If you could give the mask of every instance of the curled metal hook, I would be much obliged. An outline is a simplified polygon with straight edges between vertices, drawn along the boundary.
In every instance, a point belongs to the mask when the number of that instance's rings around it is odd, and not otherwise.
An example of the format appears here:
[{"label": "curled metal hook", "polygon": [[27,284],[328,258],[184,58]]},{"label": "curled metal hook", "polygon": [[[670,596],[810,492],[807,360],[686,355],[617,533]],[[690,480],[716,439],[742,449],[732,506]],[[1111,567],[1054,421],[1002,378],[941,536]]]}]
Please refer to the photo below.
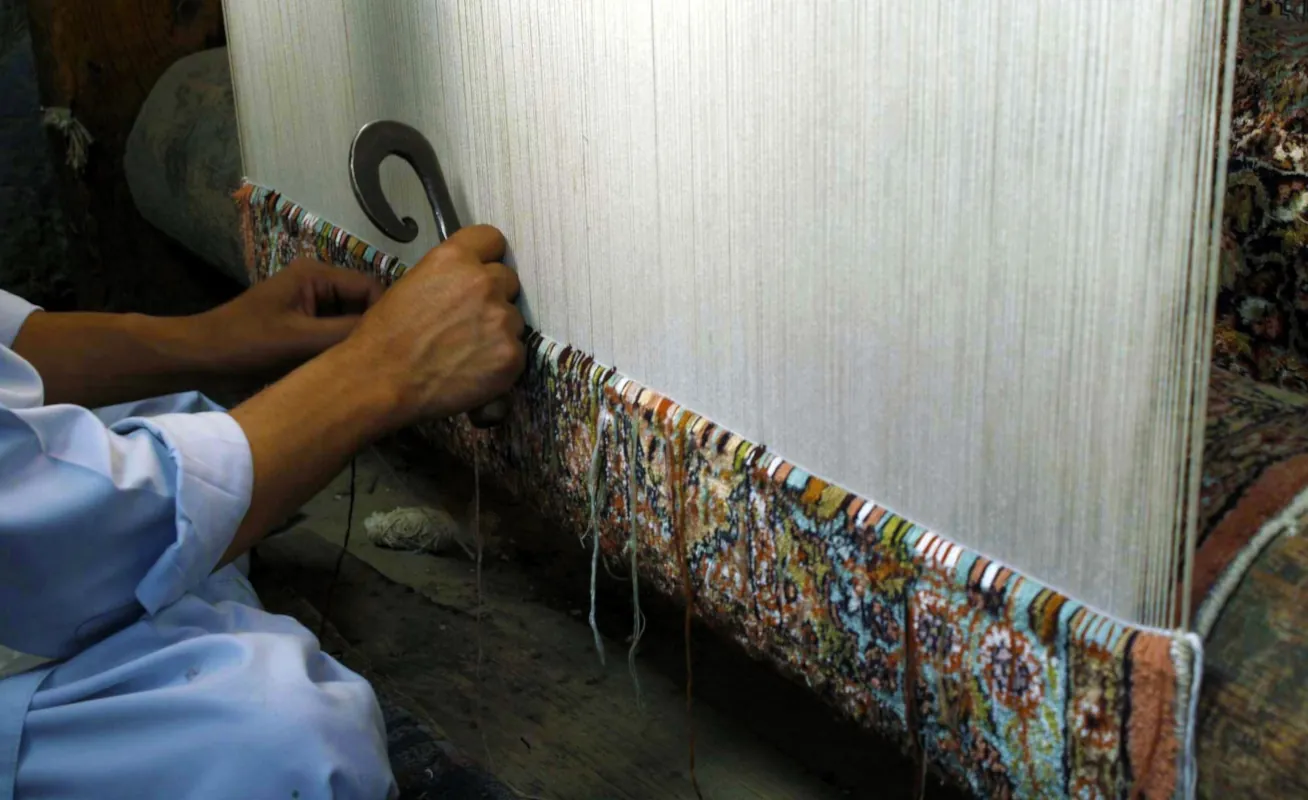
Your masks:
[{"label": "curled metal hook", "polygon": [[[365,124],[357,133],[351,147],[349,165],[351,185],[357,201],[367,217],[387,236],[404,244],[416,240],[419,230],[417,223],[410,217],[400,218],[386,197],[381,182],[381,164],[388,156],[396,156],[406,161],[414,169],[422,184],[437,225],[440,241],[445,241],[461,227],[434,149],[424,135],[413,127],[397,121],[379,120]],[[500,424],[509,415],[507,398],[500,398],[467,413],[474,427],[487,428]]]},{"label": "curled metal hook", "polygon": [[386,236],[403,243],[413,242],[418,234],[418,224],[410,217],[400,218],[386,197],[381,182],[381,164],[388,156],[396,156],[406,161],[414,169],[422,184],[437,224],[439,237],[442,242],[461,227],[434,148],[422,133],[410,126],[397,121],[380,120],[365,124],[358,132],[351,146],[349,168],[352,189],[364,213]]}]

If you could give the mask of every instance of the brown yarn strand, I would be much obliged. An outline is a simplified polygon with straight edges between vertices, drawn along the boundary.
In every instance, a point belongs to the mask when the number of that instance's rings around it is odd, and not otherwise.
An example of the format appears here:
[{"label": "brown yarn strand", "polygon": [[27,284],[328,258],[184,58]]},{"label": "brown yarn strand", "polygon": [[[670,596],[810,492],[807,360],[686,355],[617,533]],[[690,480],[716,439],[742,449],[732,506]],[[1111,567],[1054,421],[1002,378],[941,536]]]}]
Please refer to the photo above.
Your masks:
[{"label": "brown yarn strand", "polygon": [[693,680],[692,623],[694,596],[689,565],[686,538],[686,493],[684,468],[687,449],[685,433],[679,423],[673,431],[672,442],[669,452],[669,478],[674,507],[674,536],[678,550],[685,608],[684,615],[684,640],[686,675],[686,700],[689,776],[697,798],[703,800],[703,795],[697,780],[696,769]]},{"label": "brown yarn strand", "polygon": [[331,578],[329,582],[323,610],[318,624],[317,637],[321,646],[323,636],[331,611],[335,592],[351,536],[356,497],[356,458],[352,457],[350,461],[350,473],[348,494],[349,500],[344,535],[341,547],[338,553]]}]

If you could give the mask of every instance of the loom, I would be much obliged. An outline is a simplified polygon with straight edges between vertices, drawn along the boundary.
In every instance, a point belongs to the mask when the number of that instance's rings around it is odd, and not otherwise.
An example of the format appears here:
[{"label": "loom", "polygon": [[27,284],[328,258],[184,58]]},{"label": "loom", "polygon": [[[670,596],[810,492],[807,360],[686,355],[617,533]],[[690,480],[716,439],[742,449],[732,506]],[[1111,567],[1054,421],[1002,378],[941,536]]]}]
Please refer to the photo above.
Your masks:
[{"label": "loom", "polygon": [[[385,235],[358,205],[345,163],[352,139],[368,122],[402,120],[436,145],[459,216],[503,228],[523,283],[532,357],[502,427],[483,431],[462,419],[433,421],[416,432],[459,455],[580,535],[617,569],[639,564],[643,585],[685,600],[693,613],[822,694],[853,719],[901,738],[978,796],[1193,796],[1195,713],[1206,635],[1253,555],[1308,511],[1301,482],[1245,535],[1213,538],[1207,488],[1224,462],[1211,443],[1222,418],[1207,399],[1240,396],[1223,369],[1211,374],[1217,298],[1237,31],[1243,3],[927,2],[640,3],[576,0],[555,4],[226,0],[226,11],[246,186],[238,193],[251,278],[268,277],[301,253],[394,280],[437,239],[426,232],[409,244]],[[396,207],[434,231],[420,182],[402,163],[385,163],[382,185]]]}]

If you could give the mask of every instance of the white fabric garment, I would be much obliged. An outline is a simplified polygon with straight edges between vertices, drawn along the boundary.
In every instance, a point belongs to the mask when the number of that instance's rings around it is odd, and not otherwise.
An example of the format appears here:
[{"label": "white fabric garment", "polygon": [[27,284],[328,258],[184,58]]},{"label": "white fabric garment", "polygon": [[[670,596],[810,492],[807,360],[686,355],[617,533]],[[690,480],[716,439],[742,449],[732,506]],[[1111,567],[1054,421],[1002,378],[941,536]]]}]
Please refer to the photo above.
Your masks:
[{"label": "white fabric garment", "polygon": [[264,612],[251,586],[235,564],[213,571],[249,506],[253,477],[249,445],[239,425],[219,407],[195,392],[92,411],[71,405],[45,405],[40,377],[10,346],[33,306],[0,291],[0,647],[0,667],[10,671],[0,682],[0,800],[35,798],[381,798],[395,793],[380,710],[369,684],[320,651],[316,638],[294,620]]}]

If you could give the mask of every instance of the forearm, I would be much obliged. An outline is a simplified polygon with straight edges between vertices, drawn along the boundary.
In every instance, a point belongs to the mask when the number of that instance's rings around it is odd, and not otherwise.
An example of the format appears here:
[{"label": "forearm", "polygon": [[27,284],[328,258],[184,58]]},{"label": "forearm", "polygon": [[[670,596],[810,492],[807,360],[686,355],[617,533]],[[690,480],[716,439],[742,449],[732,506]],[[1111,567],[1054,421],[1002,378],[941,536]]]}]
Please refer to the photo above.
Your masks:
[{"label": "forearm", "polygon": [[30,362],[41,376],[47,404],[70,403],[92,408],[181,391],[209,388],[223,372],[224,349],[216,345],[222,333],[209,330],[199,317],[152,317],[138,314],[62,313],[35,312],[25,321],[15,341],[12,350]]},{"label": "forearm", "polygon": [[291,515],[341,471],[356,452],[408,420],[401,397],[391,381],[372,377],[368,356],[356,355],[345,345],[331,349],[231,411],[232,416],[245,432],[252,454],[254,481],[250,507],[221,563],[228,563],[254,546],[270,529]]}]

